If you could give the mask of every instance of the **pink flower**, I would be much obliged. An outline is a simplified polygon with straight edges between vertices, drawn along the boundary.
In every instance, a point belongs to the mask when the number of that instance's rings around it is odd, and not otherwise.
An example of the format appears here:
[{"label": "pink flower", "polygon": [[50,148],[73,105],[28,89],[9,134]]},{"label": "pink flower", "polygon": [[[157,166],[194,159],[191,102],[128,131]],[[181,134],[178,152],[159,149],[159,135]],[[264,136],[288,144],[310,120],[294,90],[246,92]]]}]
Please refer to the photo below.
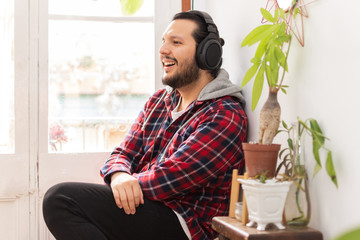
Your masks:
[{"label": "pink flower", "polygon": [[55,123],[51,125],[49,129],[49,142],[52,147],[55,151],[57,151],[56,144],[57,143],[67,142],[68,141],[68,137],[65,135],[65,131],[63,127],[59,123]]}]

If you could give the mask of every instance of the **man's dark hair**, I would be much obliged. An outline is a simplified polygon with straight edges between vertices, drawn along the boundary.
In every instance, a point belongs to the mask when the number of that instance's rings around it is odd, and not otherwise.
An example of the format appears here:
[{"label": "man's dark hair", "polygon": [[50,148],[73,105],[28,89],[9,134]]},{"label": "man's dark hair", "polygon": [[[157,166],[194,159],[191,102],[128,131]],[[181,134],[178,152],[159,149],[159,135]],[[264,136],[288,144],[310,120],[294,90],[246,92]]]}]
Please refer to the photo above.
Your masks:
[{"label": "man's dark hair", "polygon": [[[197,47],[199,44],[209,33],[207,29],[207,24],[203,18],[196,14],[190,11],[187,12],[182,12],[175,14],[175,15],[172,20],[182,19],[186,19],[191,20],[196,23],[197,27],[193,32],[192,35],[196,43]],[[222,58],[221,58],[219,66],[213,70],[210,71],[211,74],[213,78],[216,78],[220,70],[222,63]],[[217,33],[217,37],[219,38],[219,42],[220,42],[222,46],[224,43],[223,39],[220,38],[217,29],[215,25]]]}]

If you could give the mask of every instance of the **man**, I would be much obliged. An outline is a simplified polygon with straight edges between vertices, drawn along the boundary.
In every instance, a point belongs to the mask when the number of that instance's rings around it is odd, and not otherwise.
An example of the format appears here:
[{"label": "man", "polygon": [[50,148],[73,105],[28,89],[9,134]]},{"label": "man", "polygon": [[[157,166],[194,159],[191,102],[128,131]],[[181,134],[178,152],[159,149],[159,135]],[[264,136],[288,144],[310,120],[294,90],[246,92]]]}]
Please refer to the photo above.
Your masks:
[{"label": "man", "polygon": [[160,58],[163,68],[163,83],[170,87],[158,91],[148,100],[123,142],[113,151],[101,170],[101,174],[107,185],[102,185],[79,183],[63,183],[50,188],[44,199],[44,218],[50,230],[57,239],[123,239],[127,240],[138,239],[162,239],[166,240],[187,239],[212,239],[217,235],[211,228],[211,219],[215,216],[228,214],[231,177],[232,169],[243,167],[243,153],[240,144],[247,139],[247,118],[242,107],[243,101],[239,87],[231,83],[225,70],[220,69],[223,40],[219,38],[216,26],[206,13],[195,11],[176,14],[164,33],[160,50]]}]

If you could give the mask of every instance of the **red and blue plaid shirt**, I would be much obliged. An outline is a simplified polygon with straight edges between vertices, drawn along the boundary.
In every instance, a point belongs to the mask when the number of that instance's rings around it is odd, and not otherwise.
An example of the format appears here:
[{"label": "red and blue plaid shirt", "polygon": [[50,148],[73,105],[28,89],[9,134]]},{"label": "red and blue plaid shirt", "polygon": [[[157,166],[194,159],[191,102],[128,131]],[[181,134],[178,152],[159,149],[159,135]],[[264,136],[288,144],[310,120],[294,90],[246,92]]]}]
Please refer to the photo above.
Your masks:
[{"label": "red and blue plaid shirt", "polygon": [[[180,117],[173,121],[170,114],[177,104],[179,99],[179,93],[175,90],[168,94],[163,89],[154,94],[148,101],[124,140],[119,147],[115,148],[101,170],[101,174],[105,182],[109,185],[111,173],[121,171],[126,172],[137,178],[142,188],[144,196],[151,200],[160,201],[177,212],[185,219],[193,239],[213,239],[216,235],[211,226],[211,219],[215,216],[228,215],[232,169],[242,168],[244,163],[241,143],[247,140],[247,117],[239,101],[234,97],[227,96],[204,101],[194,101]],[[160,98],[166,94],[165,99]]]}]

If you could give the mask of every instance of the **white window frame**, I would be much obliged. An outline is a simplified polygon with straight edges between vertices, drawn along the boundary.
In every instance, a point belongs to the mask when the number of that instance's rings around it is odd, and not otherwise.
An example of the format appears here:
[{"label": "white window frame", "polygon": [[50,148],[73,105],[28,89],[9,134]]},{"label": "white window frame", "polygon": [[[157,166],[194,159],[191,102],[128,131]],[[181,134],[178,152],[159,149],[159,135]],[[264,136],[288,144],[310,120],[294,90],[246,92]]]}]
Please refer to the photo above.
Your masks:
[{"label": "white window frame", "polygon": [[[48,47],[47,38],[48,40],[48,6],[46,0],[33,0],[34,5],[39,6],[38,10],[33,9],[34,24],[30,26],[30,39],[34,40],[30,54],[35,57],[30,59],[31,70],[30,73],[32,77],[30,80],[33,92],[39,93],[31,96],[33,100],[31,105],[34,111],[38,113],[31,122],[30,126],[32,137],[31,142],[34,142],[33,150],[34,154],[34,159],[33,164],[37,166],[34,170],[34,178],[38,191],[38,204],[34,210],[37,214],[32,222],[36,225],[31,228],[39,230],[35,232],[36,237],[33,239],[49,239],[49,234],[42,223],[41,208],[41,201],[45,192],[48,187],[47,183],[41,182],[40,178],[45,178],[48,176],[40,176],[47,170],[50,175],[49,166],[56,167],[61,172],[60,180],[65,180],[69,181],[76,180],[94,182],[94,176],[99,177],[99,168],[107,157],[110,152],[102,152],[60,153],[48,152],[48,68],[47,70],[48,55],[47,51]],[[161,80],[162,69],[158,55],[158,50],[161,44],[161,39],[163,32],[175,13],[181,11],[181,0],[155,0],[155,16],[154,20],[155,32],[155,49],[154,53],[155,67],[155,90],[163,87]],[[77,170],[87,174],[75,179],[74,174]],[[85,159],[89,163],[84,166],[76,166],[76,162],[80,162]],[[61,170],[65,166],[70,166],[75,163],[71,172],[67,169]],[[58,16],[52,14],[51,18],[57,18]],[[101,182],[100,177],[97,181]]]},{"label": "white window frame", "polygon": [[[38,129],[39,133],[38,135],[39,143],[38,149],[41,156],[42,154],[59,155],[55,153],[48,153],[48,137],[47,133],[48,125],[48,120],[47,116],[48,112],[48,71],[47,67],[48,57],[47,52],[48,44],[47,40],[48,30],[48,19],[63,19],[67,18],[66,16],[54,15],[48,15],[48,8],[47,1],[37,0],[34,1],[42,4],[39,7],[39,15],[38,21],[39,29],[39,33],[33,32],[33,36],[39,36],[38,41],[38,46],[42,46],[38,50],[38,64],[39,68],[37,73],[39,81],[36,83],[32,80],[32,87],[37,85],[39,94],[38,98],[39,126],[42,127]],[[174,14],[181,10],[181,1],[177,0],[155,0],[155,11],[154,15],[156,16],[154,20],[155,32],[155,52],[154,56],[155,68],[155,89],[158,89],[162,87],[161,78],[162,72],[157,50],[160,48],[162,34]],[[117,22],[132,20],[130,21],[143,21],[152,20],[152,17],[140,17],[136,18],[122,17],[113,17],[109,18],[101,17],[83,17],[69,16],[69,18],[80,18],[86,20],[109,20]],[[77,157],[81,153],[76,153]],[[170,9],[167,12],[166,9]],[[86,155],[89,153],[83,153]]]}]

